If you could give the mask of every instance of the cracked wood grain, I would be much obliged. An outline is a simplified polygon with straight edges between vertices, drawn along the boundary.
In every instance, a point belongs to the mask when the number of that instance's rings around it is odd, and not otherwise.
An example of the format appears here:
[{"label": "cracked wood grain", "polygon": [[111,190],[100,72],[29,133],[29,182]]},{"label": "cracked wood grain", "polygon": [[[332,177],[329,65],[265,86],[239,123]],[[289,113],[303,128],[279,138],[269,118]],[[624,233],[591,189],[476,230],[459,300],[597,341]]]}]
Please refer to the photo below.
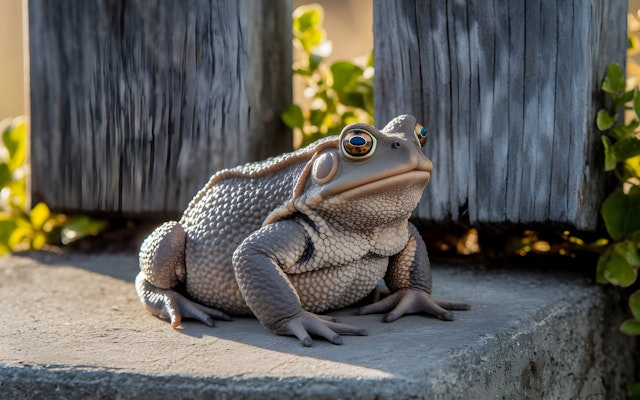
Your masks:
[{"label": "cracked wood grain", "polygon": [[160,214],[175,213],[181,210],[213,173],[221,168],[267,157],[291,149],[291,136],[278,117],[291,100],[291,9],[288,1],[223,1],[70,0],[62,2],[29,0],[32,145],[32,190],[35,201],[44,200],[55,210]]},{"label": "cracked wood grain", "polygon": [[415,215],[422,221],[467,221],[473,223],[555,223],[593,230],[598,222],[598,212],[604,185],[599,134],[594,125],[596,111],[601,105],[600,86],[607,64],[614,61],[624,63],[626,44],[626,0],[594,0],[575,2],[549,0],[519,1],[498,0],[394,1],[374,0],[375,86],[376,121],[380,123],[399,113],[415,114],[431,132],[427,153],[434,161],[434,174]]}]

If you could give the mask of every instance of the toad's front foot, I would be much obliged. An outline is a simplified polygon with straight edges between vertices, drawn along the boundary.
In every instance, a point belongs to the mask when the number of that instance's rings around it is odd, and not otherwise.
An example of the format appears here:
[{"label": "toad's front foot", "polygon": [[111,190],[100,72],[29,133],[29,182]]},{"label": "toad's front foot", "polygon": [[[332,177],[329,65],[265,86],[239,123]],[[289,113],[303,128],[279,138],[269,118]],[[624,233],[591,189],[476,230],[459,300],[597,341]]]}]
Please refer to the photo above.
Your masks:
[{"label": "toad's front foot", "polygon": [[343,343],[342,334],[366,336],[368,334],[366,330],[350,325],[338,322],[335,318],[329,316],[317,315],[303,310],[292,317],[285,319],[271,327],[274,332],[281,335],[291,335],[297,337],[303,346],[308,347],[312,345],[312,340],[310,335],[320,336],[333,344],[339,345]]},{"label": "toad's front foot", "polygon": [[359,308],[357,314],[387,313],[383,319],[384,322],[392,322],[404,315],[409,314],[424,313],[435,316],[440,319],[449,321],[454,320],[454,315],[449,310],[468,310],[472,307],[466,303],[454,302],[446,300],[433,299],[430,294],[422,290],[418,289],[407,288],[401,289],[387,297],[375,303]]},{"label": "toad's front foot", "polygon": [[136,280],[136,289],[142,302],[152,314],[159,317],[170,321],[172,327],[176,328],[180,327],[182,318],[190,318],[198,320],[209,326],[214,326],[214,319],[228,321],[232,320],[228,315],[220,311],[205,306],[192,301],[175,291],[168,289],[160,289],[154,286],[147,281],[141,271]]}]

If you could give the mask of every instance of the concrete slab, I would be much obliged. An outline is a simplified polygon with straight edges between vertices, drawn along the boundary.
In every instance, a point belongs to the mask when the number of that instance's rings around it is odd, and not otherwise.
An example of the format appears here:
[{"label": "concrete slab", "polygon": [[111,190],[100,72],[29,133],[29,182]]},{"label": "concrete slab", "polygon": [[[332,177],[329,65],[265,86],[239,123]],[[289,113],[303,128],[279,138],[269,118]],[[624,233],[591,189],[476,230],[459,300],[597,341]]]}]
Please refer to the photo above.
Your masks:
[{"label": "concrete slab", "polygon": [[0,337],[0,398],[15,399],[188,398],[347,398],[370,399],[434,398],[546,398],[607,399],[624,398],[624,387],[633,375],[637,353],[634,340],[617,332],[616,327],[626,313],[619,294],[588,282],[587,278],[564,272],[503,271],[481,270],[470,267],[434,266],[435,295],[471,303],[473,310],[457,313],[453,323],[422,316],[408,316],[390,324],[380,322],[381,316],[355,316],[352,309],[337,312],[342,320],[369,330],[368,337],[347,337],[341,347],[316,339],[312,348],[304,348],[293,338],[273,335],[252,318],[238,318],[231,322],[218,322],[214,329],[194,322],[186,322],[182,330],[172,330],[168,324],[146,313],[138,300],[132,283],[138,269],[135,256],[106,254],[90,255],[35,252],[0,258],[0,305],[3,312]]}]

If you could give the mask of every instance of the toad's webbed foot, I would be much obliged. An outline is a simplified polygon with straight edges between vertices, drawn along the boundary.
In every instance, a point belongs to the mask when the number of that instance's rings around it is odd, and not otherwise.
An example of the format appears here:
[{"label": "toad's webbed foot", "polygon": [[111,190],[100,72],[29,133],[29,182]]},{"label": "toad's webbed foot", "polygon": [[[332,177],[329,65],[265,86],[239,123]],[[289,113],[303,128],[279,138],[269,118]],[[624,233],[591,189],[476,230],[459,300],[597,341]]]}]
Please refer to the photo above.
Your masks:
[{"label": "toad's webbed foot", "polygon": [[303,346],[308,347],[312,345],[311,334],[325,339],[333,344],[339,345],[343,343],[343,338],[339,335],[357,335],[364,336],[368,335],[366,330],[351,325],[340,323],[337,319],[333,317],[314,314],[304,310],[293,316],[283,320],[270,328],[276,333],[282,335],[291,335],[297,337]]},{"label": "toad's webbed foot", "polygon": [[168,289],[161,289],[154,286],[146,280],[143,273],[140,273],[136,280],[136,288],[142,302],[153,315],[163,319],[169,320],[173,328],[179,328],[182,318],[189,318],[198,320],[209,326],[215,326],[214,319],[230,321],[231,317],[220,311],[197,303],[188,299],[176,291]]},{"label": "toad's webbed foot", "polygon": [[382,320],[385,322],[392,322],[404,315],[408,314],[425,313],[447,321],[454,320],[454,314],[446,310],[468,310],[471,308],[469,304],[432,298],[430,294],[425,291],[418,289],[407,288],[399,290],[387,297],[375,303],[359,308],[357,314],[387,313]]}]

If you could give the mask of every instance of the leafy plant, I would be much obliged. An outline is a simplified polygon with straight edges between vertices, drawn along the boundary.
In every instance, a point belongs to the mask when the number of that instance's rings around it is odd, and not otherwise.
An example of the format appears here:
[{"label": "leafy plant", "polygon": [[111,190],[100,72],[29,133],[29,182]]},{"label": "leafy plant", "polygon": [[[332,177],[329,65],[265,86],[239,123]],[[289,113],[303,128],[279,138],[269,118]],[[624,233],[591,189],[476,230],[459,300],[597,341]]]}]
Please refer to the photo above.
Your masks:
[{"label": "leafy plant", "polygon": [[15,251],[41,248],[44,244],[68,243],[88,235],[95,235],[106,226],[106,222],[92,219],[85,216],[69,217],[63,214],[52,213],[47,205],[41,202],[27,210],[26,176],[28,171],[25,163],[27,147],[27,136],[26,121],[22,118],[0,122],[0,129],[2,136],[0,146],[0,254]]},{"label": "leafy plant", "polygon": [[331,52],[331,42],[326,39],[326,33],[322,25],[324,12],[322,7],[316,4],[298,7],[293,14],[293,41],[295,52],[293,69],[296,79],[301,80],[304,86],[304,94],[307,99],[303,104],[291,104],[281,115],[282,120],[290,127],[302,133],[302,146],[308,144],[326,135],[338,134],[346,124],[357,122],[373,123],[373,54],[371,54],[363,64],[349,61],[338,61],[327,67],[326,58]]},{"label": "leafy plant", "polygon": [[[606,229],[612,241],[599,258],[597,269],[597,280],[601,283],[610,283],[624,287],[630,286],[637,280],[638,268],[640,268],[640,129],[640,91],[637,86],[628,90],[621,66],[613,63],[607,69],[602,88],[612,103],[613,112],[602,109],[597,112],[596,122],[598,129],[604,132],[602,139],[605,155],[604,170],[614,172],[618,182],[615,188],[604,201],[601,208],[601,214],[604,220]],[[636,291],[628,300],[634,318],[623,323],[621,330],[627,334],[640,335],[640,291]],[[621,110],[626,113],[619,115]]]}]

